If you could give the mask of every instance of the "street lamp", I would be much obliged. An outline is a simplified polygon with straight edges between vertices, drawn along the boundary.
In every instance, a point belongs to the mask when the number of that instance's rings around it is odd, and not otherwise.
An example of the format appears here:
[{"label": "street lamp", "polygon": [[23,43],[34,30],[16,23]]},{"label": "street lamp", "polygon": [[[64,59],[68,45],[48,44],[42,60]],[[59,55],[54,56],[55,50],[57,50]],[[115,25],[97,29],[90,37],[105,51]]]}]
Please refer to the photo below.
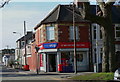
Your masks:
[{"label": "street lamp", "polygon": [[[20,57],[21,59],[20,50],[21,46],[20,48],[21,43],[21,39],[20,38],[19,44],[19,48],[18,46],[19,52],[19,54],[17,58],[19,60]],[[17,32],[13,32],[13,34],[19,34],[21,38],[22,35],[20,34],[22,33]],[[22,64],[22,59],[21,61],[21,66]],[[23,66],[19,67],[22,68],[22,67]]]}]

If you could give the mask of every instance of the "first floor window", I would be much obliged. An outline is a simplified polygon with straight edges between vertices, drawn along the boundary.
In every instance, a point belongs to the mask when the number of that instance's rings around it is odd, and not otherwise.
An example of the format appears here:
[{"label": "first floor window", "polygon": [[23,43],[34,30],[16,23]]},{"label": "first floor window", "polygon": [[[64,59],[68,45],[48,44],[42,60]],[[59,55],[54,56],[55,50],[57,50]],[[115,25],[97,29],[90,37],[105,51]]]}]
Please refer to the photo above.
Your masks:
[{"label": "first floor window", "polygon": [[[74,27],[72,26],[70,26],[70,40],[74,40]],[[79,31],[78,27],[75,27],[76,31],[76,40],[80,39],[79,38]]]},{"label": "first floor window", "polygon": [[47,40],[49,41],[50,40],[54,40],[55,38],[54,31],[54,27],[50,26],[52,27],[47,27]]},{"label": "first floor window", "polygon": [[116,26],[115,29],[115,34],[116,38],[120,38],[120,25],[118,26]]}]

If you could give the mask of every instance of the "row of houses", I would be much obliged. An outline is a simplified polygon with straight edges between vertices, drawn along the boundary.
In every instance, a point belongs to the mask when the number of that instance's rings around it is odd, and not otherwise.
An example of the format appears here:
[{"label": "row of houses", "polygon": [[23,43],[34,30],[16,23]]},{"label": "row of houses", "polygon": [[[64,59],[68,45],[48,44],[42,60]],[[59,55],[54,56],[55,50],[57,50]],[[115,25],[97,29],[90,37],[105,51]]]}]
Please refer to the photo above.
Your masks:
[{"label": "row of houses", "polygon": [[[59,5],[53,9],[41,22],[34,27],[35,33],[31,32],[27,32],[27,34],[16,41],[17,45],[16,51],[15,58],[19,60],[19,62],[21,65],[25,65],[25,64],[29,65],[29,70],[34,71],[41,70],[39,71],[50,72],[59,72],[61,71],[66,72],[70,72],[74,71],[74,48],[73,19],[73,7],[70,5]],[[74,12],[76,33],[76,37],[77,63],[77,71],[93,71],[93,67],[91,70],[91,66],[96,63],[100,66],[98,67],[101,68],[102,60],[103,48],[103,44],[101,30],[99,25],[91,22],[91,21],[83,19],[80,12],[79,13],[79,8],[76,7]],[[119,13],[120,15],[120,9],[113,5],[112,14],[113,28],[115,28],[115,35],[116,43],[115,41],[116,52],[118,55],[119,58],[120,56],[120,18]],[[95,5],[91,5],[91,13],[95,14],[96,10],[96,6]],[[26,49],[25,46],[25,39],[23,38],[26,38]],[[27,53],[25,56],[25,48]],[[76,3],[77,6],[80,3]],[[101,69],[97,70],[100,71],[101,71]],[[97,47],[96,45],[97,43]],[[62,69],[61,67],[62,65]]]},{"label": "row of houses", "polygon": [[5,66],[10,66],[12,63],[13,65],[13,63],[15,59],[15,49],[3,49],[1,50],[0,51],[0,63],[4,63]]}]

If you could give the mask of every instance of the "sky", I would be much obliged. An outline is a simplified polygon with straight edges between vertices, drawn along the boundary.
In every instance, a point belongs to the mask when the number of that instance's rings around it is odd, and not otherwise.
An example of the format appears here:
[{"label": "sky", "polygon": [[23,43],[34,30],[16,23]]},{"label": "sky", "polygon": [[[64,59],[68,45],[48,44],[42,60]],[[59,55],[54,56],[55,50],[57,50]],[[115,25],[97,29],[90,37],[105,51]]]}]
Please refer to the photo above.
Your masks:
[{"label": "sky", "polygon": [[[1,9],[0,10],[0,28],[1,26],[0,31],[0,49],[3,49],[8,47],[9,48],[16,48],[16,40],[23,36],[23,22],[26,21],[26,25],[27,31],[34,31],[34,27],[43,19],[47,16],[49,12],[55,8],[58,4],[68,4],[68,2],[56,2],[58,1],[52,2],[48,2],[44,0],[46,2],[39,2],[41,1],[37,2],[38,0],[33,1],[35,2],[29,0],[29,2],[24,0],[25,1],[19,0],[15,0],[17,1],[11,1],[9,4],[5,5],[5,7]],[[17,32],[19,34],[13,34],[13,32]],[[70,0],[69,0],[69,4],[70,2]]]},{"label": "sky", "polygon": [[[9,4],[5,5],[5,7],[0,9],[0,49],[4,49],[8,47],[9,48],[16,48],[16,40],[23,36],[23,22],[26,21],[26,25],[27,31],[34,31],[34,27],[43,19],[47,16],[49,12],[55,8],[58,4],[71,4],[69,3],[75,0],[11,0]],[[17,32],[19,34],[13,34],[13,32]],[[96,0],[92,0],[93,2]]]}]

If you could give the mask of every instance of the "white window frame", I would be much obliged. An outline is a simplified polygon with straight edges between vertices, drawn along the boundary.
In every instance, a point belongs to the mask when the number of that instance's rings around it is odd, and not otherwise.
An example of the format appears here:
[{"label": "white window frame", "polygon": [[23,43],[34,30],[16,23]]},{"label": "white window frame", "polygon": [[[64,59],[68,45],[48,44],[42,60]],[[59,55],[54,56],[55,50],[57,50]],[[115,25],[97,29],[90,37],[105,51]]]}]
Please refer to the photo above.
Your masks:
[{"label": "white window frame", "polygon": [[92,30],[93,40],[97,39],[96,38],[96,24],[92,24]]},{"label": "white window frame", "polygon": [[120,24],[116,24],[115,27],[115,36],[116,40],[120,40],[120,37],[117,37],[117,32],[120,32],[120,30],[117,30],[116,27],[120,28]]},{"label": "white window frame", "polygon": [[[92,37],[93,35],[92,39],[94,40],[98,39],[96,40],[103,40],[101,39],[104,38],[99,36],[102,35],[102,31],[100,27],[101,26],[95,23],[94,23],[90,26],[92,26]],[[101,31],[101,32],[100,33],[100,31]]]},{"label": "white window frame", "polygon": [[[69,28],[70,34],[69,32],[70,40],[74,40],[74,31],[73,26],[70,26]],[[80,32],[79,34],[79,30],[78,26],[74,27],[76,28],[76,40],[79,40],[80,38],[79,36]]]},{"label": "white window frame", "polygon": [[25,41],[21,41],[21,47],[24,47],[25,45]]},{"label": "white window frame", "polygon": [[46,35],[47,41],[54,40],[55,40],[55,32],[54,28],[56,28],[52,26],[48,26],[47,28],[46,26]]}]

